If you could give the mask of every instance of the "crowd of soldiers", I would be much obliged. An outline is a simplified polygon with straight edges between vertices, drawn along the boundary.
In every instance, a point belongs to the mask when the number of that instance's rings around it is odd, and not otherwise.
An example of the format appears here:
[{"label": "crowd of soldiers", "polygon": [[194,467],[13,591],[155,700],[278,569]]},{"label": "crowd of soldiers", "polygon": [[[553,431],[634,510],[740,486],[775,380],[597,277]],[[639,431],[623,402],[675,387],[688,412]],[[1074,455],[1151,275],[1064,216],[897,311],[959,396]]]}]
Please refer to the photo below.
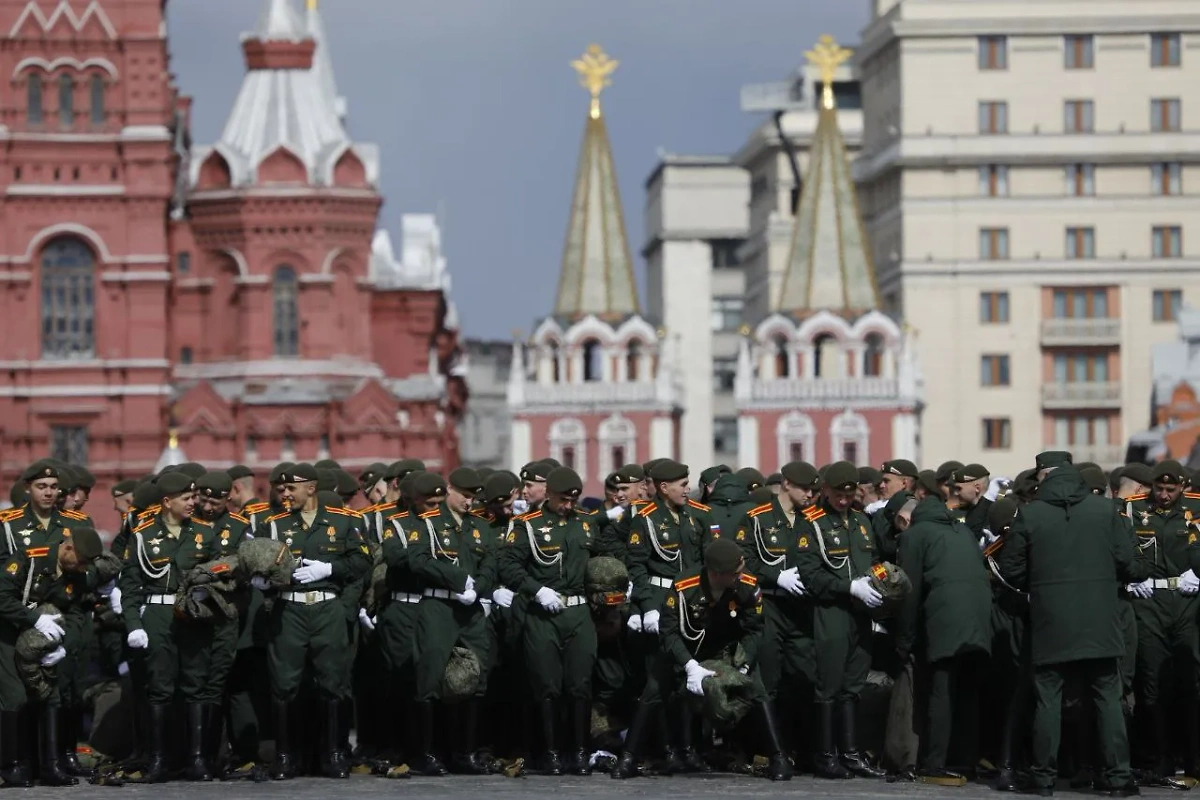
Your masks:
[{"label": "crowd of soldiers", "polygon": [[[125,780],[285,779],[307,773],[341,779],[358,770],[393,776],[538,772],[584,776],[599,768],[615,779],[738,768],[781,781],[802,770],[829,779],[890,777],[953,786],[984,778],[1003,790],[1051,794],[1057,775],[1121,796],[1137,793],[1137,783],[1187,788],[1200,773],[1197,614],[1200,494],[1190,494],[1191,475],[1175,461],[1104,470],[1049,451],[1013,480],[991,476],[983,465],[948,462],[931,471],[899,459],[880,466],[786,464],[774,475],[716,465],[700,472],[694,494],[688,466],[666,458],[622,467],[605,478],[603,498],[584,497],[578,473],[547,458],[512,472],[458,468],[443,477],[413,459],[371,465],[354,477],[332,461],[280,464],[261,477],[243,465],[219,471],[186,462],[111,490],[124,524],[106,552],[85,508],[95,482],[85,469],[48,458],[28,466],[0,517],[7,560],[0,581],[0,777],[6,785],[70,785],[99,773],[77,757],[90,709],[85,688],[98,676],[120,681],[130,713],[133,753],[115,754]],[[892,693],[883,736],[864,742],[860,697],[880,674]],[[261,542],[278,548],[254,568],[247,550]],[[1059,764],[1063,708],[1070,723]],[[1136,772],[1131,772],[1127,730],[1135,744]],[[1004,721],[981,730],[980,715]]]}]

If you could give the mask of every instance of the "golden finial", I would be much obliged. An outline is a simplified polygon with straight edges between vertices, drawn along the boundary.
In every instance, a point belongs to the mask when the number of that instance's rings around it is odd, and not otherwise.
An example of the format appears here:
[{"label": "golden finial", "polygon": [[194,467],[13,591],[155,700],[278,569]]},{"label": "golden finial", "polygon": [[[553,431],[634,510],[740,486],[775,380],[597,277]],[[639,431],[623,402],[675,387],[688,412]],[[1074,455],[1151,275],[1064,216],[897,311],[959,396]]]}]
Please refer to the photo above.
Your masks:
[{"label": "golden finial", "polygon": [[750,336],[752,332],[751,327],[747,324],[743,323],[739,328],[738,331],[741,336],[746,337]]},{"label": "golden finial", "polygon": [[820,70],[823,85],[822,102],[823,108],[833,110],[835,106],[833,87],[836,70],[853,55],[852,50],[840,47],[832,35],[826,34],[821,36],[817,45],[811,50],[805,53],[807,60]]},{"label": "golden finial", "polygon": [[317,11],[318,7],[318,0],[307,0],[307,10],[311,12],[313,11]]},{"label": "golden finial", "polygon": [[610,77],[619,65],[619,61],[611,59],[598,44],[591,44],[581,58],[571,62],[571,66],[579,73],[581,85],[589,91],[592,97],[590,114],[593,119],[599,119],[601,115],[600,104],[600,95],[605,88],[611,85]]},{"label": "golden finial", "polygon": [[179,446],[178,441],[178,430],[172,427],[169,431],[168,445],[169,449],[178,449]]}]

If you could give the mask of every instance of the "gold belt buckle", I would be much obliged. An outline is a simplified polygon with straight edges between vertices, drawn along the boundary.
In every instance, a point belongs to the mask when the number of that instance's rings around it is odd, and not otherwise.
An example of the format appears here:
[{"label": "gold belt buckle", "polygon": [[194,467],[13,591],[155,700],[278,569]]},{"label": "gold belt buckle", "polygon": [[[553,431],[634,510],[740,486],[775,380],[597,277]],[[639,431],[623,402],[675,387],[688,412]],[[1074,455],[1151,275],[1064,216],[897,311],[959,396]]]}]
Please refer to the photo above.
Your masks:
[{"label": "gold belt buckle", "polygon": [[318,595],[321,593],[314,591],[309,591],[305,593],[305,604],[313,604],[319,601]]},{"label": "gold belt buckle", "polygon": [[1178,590],[1178,577],[1172,577],[1167,579],[1167,588],[1171,590]]}]

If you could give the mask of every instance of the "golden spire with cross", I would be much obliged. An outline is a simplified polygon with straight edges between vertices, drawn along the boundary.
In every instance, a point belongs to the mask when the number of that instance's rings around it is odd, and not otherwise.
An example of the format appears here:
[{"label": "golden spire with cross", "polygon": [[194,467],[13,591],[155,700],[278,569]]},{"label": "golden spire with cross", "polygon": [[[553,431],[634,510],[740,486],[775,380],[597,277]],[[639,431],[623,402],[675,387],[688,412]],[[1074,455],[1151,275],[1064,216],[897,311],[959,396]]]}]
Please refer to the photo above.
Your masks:
[{"label": "golden spire with cross", "polygon": [[605,88],[611,85],[610,77],[619,65],[619,61],[611,59],[598,44],[591,44],[581,58],[571,62],[571,66],[579,73],[581,85],[589,91],[592,99],[590,113],[592,119],[599,119],[601,115],[600,104],[600,95]]},{"label": "golden spire with cross", "polygon": [[307,0],[307,11],[316,11],[318,8],[318,0]]},{"label": "golden spire with cross", "polygon": [[834,80],[837,69],[852,56],[853,52],[849,49],[840,47],[832,35],[826,34],[821,36],[816,46],[805,54],[807,60],[820,70],[823,87],[822,98],[822,108],[833,110],[835,106],[833,87]]}]

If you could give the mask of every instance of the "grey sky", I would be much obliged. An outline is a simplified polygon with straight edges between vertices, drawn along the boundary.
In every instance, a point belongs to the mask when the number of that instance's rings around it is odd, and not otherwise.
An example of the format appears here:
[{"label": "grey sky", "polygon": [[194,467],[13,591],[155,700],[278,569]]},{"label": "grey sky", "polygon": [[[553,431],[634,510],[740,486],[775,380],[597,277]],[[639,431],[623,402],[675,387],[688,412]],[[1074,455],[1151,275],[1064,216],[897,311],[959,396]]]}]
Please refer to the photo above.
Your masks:
[{"label": "grey sky", "polygon": [[[557,282],[576,161],[589,101],[568,64],[594,40],[621,63],[604,102],[638,274],[643,285],[643,182],[656,162],[657,148],[678,153],[727,153],[737,148],[759,120],[738,110],[741,85],[784,79],[822,32],[852,44],[868,16],[867,0],[467,0],[320,0],[340,89],[348,99],[350,132],[356,140],[377,142],[382,149],[384,206],[381,222],[398,239],[401,213],[444,211],[444,243],[466,336],[507,338],[513,329],[530,330],[532,322],[550,312]],[[212,142],[222,128],[244,73],[238,35],[253,28],[264,0],[171,0],[168,8],[173,70],[183,91],[194,96],[193,134],[197,142]]]}]

